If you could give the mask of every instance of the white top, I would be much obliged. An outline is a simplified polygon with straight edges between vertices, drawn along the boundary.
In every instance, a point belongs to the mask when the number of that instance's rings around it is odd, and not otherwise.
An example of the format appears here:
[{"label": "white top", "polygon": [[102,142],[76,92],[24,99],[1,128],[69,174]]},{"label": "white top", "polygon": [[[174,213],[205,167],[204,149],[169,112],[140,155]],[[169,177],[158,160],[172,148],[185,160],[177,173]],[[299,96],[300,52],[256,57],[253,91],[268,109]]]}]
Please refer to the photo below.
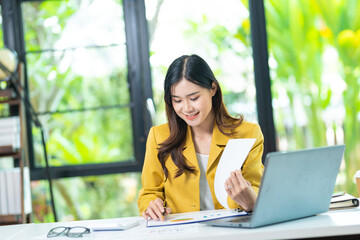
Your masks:
[{"label": "white top", "polygon": [[200,170],[200,180],[199,184],[200,190],[200,210],[213,210],[214,208],[213,200],[208,182],[206,178],[206,173],[209,155],[205,155],[196,153],[197,158]]}]

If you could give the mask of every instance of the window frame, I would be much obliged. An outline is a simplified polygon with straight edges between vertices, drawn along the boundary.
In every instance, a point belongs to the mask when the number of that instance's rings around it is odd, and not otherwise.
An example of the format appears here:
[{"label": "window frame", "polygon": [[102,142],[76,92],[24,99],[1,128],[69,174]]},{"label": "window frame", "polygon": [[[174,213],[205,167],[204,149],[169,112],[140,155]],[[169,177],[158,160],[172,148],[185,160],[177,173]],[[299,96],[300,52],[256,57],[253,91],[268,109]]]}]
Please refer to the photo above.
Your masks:
[{"label": "window frame", "polygon": [[[134,159],[130,159],[126,161],[106,163],[56,166],[50,166],[51,174],[52,179],[71,177],[88,176],[132,172],[141,172],[144,159],[146,144],[146,137],[149,130],[152,125],[150,115],[146,107],[146,99],[152,99],[151,78],[149,58],[147,23],[145,15],[145,4],[143,0],[123,0],[123,5],[125,28],[128,70],[127,79],[130,91],[130,105],[132,120]],[[29,99],[26,57],[21,6],[22,2],[34,2],[39,0],[3,0],[1,3],[2,8],[4,45],[14,50],[18,53],[20,61],[24,63],[24,84],[23,88],[25,97]],[[27,152],[29,164],[31,172],[31,180],[38,180],[47,179],[46,168],[35,166],[35,157],[33,145],[32,124],[30,115],[26,111],[25,122],[26,126]],[[41,115],[41,113],[36,114]]]},{"label": "window frame", "polygon": [[[145,153],[146,137],[149,130],[152,125],[151,121],[151,117],[146,107],[146,100],[152,97],[151,76],[150,69],[147,24],[144,0],[123,0],[123,4],[126,36],[128,65],[128,81],[130,85],[131,112],[132,117],[134,144],[135,161],[120,162],[99,164],[71,165],[56,167],[51,167],[51,173],[53,178],[59,178],[80,176],[99,175],[115,173],[134,172],[141,172]],[[277,150],[276,137],[272,108],[271,85],[269,74],[266,24],[263,1],[253,1],[249,0],[249,5],[251,28],[256,94],[256,98],[259,124],[264,134],[264,148],[263,161],[264,163],[266,154]],[[4,42],[5,46],[16,50],[19,54],[20,61],[25,62],[25,73],[26,71],[26,66],[24,38],[21,14],[21,3],[29,1],[39,1],[37,0],[3,0],[1,3],[3,20]],[[31,123],[27,114],[27,139],[29,143],[29,148],[28,148],[32,180],[46,179],[46,171],[45,167],[36,167],[34,164],[34,155],[32,142]],[[27,98],[28,92],[27,77],[25,74],[25,80],[24,89]]]}]

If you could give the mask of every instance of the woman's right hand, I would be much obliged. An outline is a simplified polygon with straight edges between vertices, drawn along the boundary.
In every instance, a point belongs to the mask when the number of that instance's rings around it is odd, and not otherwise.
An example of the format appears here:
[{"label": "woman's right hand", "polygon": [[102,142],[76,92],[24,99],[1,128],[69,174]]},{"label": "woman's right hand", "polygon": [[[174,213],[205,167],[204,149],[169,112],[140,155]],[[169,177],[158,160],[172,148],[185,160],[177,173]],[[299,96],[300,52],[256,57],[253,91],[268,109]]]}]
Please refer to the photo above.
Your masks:
[{"label": "woman's right hand", "polygon": [[153,219],[154,220],[159,220],[163,221],[164,220],[164,216],[171,213],[171,209],[168,207],[164,206],[164,203],[162,199],[160,198],[156,198],[155,200],[150,202],[148,207],[146,211],[142,213],[142,216],[147,220]]}]

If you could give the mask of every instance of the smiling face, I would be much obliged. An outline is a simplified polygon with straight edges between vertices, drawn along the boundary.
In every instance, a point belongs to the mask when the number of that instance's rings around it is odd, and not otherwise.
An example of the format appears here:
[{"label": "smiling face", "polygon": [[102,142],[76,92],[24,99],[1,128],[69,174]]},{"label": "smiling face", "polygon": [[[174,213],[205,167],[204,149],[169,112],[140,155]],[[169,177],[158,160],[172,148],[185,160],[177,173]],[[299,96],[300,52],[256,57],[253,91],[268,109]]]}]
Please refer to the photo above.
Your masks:
[{"label": "smiling face", "polygon": [[212,127],[214,116],[212,109],[212,98],[216,92],[216,87],[214,83],[211,89],[204,88],[189,81],[185,79],[182,79],[171,87],[171,95],[172,105],[177,115],[186,122],[189,126],[194,127],[208,126]]}]

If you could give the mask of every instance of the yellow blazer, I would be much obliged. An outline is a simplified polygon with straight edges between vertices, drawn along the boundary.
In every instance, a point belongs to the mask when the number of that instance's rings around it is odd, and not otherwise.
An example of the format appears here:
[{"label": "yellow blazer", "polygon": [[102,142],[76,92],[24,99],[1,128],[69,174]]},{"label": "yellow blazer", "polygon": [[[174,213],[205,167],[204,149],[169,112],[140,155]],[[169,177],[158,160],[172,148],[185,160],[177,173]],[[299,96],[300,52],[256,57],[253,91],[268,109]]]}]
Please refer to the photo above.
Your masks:
[{"label": "yellow blazer", "polygon": [[[171,209],[173,213],[196,211],[200,211],[200,192],[199,187],[200,171],[191,134],[190,128],[188,125],[183,154],[188,164],[195,167],[197,170],[194,174],[186,171],[180,176],[175,178],[177,167],[173,162],[170,155],[166,158],[165,164],[168,170],[168,178],[165,182],[165,175],[157,157],[159,144],[165,141],[169,135],[169,128],[167,123],[159,126],[153,127],[150,130],[147,141],[145,157],[141,178],[142,184],[142,188],[139,193],[138,204],[140,214],[146,210],[150,202],[157,198],[166,199],[168,205]],[[220,158],[227,143],[230,138],[256,138],[254,145],[245,161],[241,171],[244,178],[250,182],[255,192],[258,193],[259,186],[263,171],[263,166],[261,160],[263,152],[263,135],[259,125],[243,121],[243,123],[234,130],[238,133],[231,136],[227,136],[221,133],[215,123],[214,126],[207,168],[206,172],[206,176],[210,189],[215,209],[219,209],[223,208],[216,198],[214,190],[214,180],[217,167]],[[241,207],[228,196],[228,205],[232,208],[236,208]]]}]

